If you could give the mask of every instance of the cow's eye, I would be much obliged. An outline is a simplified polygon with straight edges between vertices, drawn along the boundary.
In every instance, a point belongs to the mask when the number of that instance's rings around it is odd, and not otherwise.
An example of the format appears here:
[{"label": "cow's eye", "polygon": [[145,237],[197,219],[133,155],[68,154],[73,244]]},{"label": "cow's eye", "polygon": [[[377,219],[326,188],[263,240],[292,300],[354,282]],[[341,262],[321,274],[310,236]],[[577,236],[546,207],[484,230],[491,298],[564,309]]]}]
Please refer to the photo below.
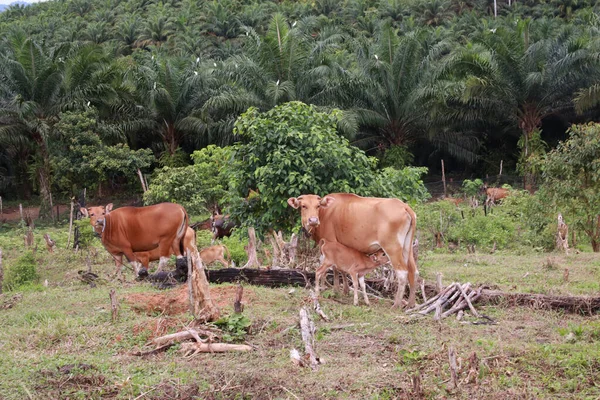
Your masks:
[{"label": "cow's eye", "polygon": [[304,205],[303,204],[302,208],[305,209],[308,207]]},{"label": "cow's eye", "polygon": [[94,216],[96,214],[91,213],[90,216]]}]

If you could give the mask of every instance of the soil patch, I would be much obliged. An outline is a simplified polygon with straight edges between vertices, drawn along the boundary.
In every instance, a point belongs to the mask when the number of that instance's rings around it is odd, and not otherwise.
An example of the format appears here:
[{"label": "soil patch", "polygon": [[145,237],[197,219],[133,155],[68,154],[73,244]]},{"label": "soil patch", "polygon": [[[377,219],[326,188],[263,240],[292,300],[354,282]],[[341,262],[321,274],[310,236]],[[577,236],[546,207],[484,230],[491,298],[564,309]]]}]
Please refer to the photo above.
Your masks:
[{"label": "soil patch", "polygon": [[[125,301],[130,304],[135,311],[153,314],[159,313],[165,315],[175,315],[189,312],[188,285],[182,285],[172,290],[161,293],[135,293],[126,297]],[[213,301],[220,309],[232,304],[235,298],[236,286],[221,286],[219,287],[210,287],[210,293]],[[244,287],[243,304],[251,304],[256,298],[254,291],[248,287]]]}]

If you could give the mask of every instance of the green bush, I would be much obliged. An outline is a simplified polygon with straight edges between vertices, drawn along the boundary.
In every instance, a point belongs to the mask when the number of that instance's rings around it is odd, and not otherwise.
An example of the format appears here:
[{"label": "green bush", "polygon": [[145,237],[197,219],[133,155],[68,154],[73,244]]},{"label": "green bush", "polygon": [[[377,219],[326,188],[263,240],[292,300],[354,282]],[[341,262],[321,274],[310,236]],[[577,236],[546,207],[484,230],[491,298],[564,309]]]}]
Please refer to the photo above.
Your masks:
[{"label": "green bush", "polygon": [[39,278],[36,267],[37,264],[32,251],[26,251],[23,255],[8,265],[4,279],[4,288],[9,291],[18,290],[20,287],[38,282]]},{"label": "green bush", "polygon": [[189,166],[176,168],[166,167],[156,170],[147,191],[144,195],[144,203],[148,205],[166,201],[173,202],[183,205],[190,214],[201,214],[214,209],[218,205],[222,206],[228,185],[226,174],[227,165],[231,163],[231,149],[227,147],[223,148],[211,145],[201,150],[195,151],[191,156],[195,164]]},{"label": "green bush", "polygon": [[239,342],[243,340],[248,330],[251,325],[251,322],[249,318],[242,314],[234,314],[224,317],[223,317],[213,323],[222,329],[224,333],[222,337],[224,341],[229,342]]},{"label": "green bush", "polygon": [[[247,231],[239,229],[237,229],[232,233],[231,237],[224,237],[221,242],[228,247],[231,255],[231,260],[233,260],[237,266],[243,265],[248,261],[248,257],[244,247],[248,245],[248,240]],[[261,254],[258,254],[260,259]]]}]

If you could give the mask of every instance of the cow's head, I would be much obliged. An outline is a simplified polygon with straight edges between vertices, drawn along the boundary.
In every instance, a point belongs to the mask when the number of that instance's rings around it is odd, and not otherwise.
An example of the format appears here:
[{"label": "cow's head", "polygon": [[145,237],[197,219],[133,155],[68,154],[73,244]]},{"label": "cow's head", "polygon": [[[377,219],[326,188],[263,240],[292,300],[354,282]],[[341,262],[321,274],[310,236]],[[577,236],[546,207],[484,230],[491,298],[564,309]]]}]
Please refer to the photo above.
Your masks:
[{"label": "cow's head", "polygon": [[389,263],[390,261],[388,257],[382,249],[381,249],[376,252],[370,255],[371,260],[372,260],[375,264],[382,265]]},{"label": "cow's head", "polygon": [[334,197],[328,196],[322,197],[315,195],[302,195],[296,198],[293,197],[288,199],[288,204],[295,209],[300,209],[302,225],[309,233],[314,228],[320,226],[319,211],[321,208],[325,208],[335,201]]},{"label": "cow's head", "polygon": [[105,206],[99,206],[84,208],[80,208],[80,212],[86,217],[90,217],[90,223],[94,228],[97,233],[101,233],[104,225],[105,217],[113,209],[113,205],[114,204],[110,203],[104,207]]}]

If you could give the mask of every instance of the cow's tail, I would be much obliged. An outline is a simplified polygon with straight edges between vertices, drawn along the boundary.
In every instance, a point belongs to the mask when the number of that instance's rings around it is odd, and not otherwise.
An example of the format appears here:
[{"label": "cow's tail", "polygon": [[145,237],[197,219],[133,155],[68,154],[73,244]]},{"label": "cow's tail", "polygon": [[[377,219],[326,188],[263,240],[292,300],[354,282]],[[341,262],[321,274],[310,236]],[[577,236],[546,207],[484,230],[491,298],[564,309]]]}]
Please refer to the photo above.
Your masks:
[{"label": "cow's tail", "polygon": [[186,254],[185,249],[185,242],[184,238],[187,231],[187,229],[189,225],[189,217],[184,207],[182,206],[181,205],[181,210],[183,214],[182,216],[183,218],[177,233],[177,238],[179,241],[179,248],[181,255],[185,255]]},{"label": "cow's tail", "polygon": [[407,239],[408,239],[406,244],[409,248],[407,264],[408,268],[408,278],[409,284],[411,288],[415,286],[415,281],[418,275],[418,271],[414,254],[414,240],[416,232],[416,215],[412,209],[409,209],[408,212],[410,219],[410,223],[409,230],[407,234]]}]

